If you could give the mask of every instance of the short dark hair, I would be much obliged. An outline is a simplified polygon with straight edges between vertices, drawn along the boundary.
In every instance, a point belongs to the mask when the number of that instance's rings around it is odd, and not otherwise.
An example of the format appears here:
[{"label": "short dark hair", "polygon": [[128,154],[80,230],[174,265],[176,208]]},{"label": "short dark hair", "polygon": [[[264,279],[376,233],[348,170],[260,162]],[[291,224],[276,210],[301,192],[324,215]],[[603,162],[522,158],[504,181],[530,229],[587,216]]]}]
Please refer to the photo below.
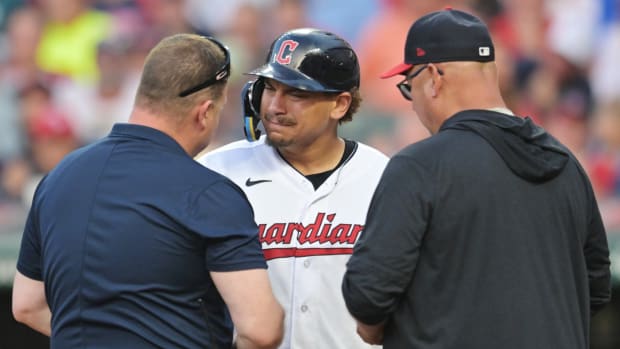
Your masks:
[{"label": "short dark hair", "polygon": [[218,100],[223,94],[227,79],[223,79],[205,89],[184,97],[178,96],[181,92],[204,81],[208,77],[213,76],[222,65],[226,58],[226,53],[222,51],[220,46],[205,37],[193,34],[176,34],[163,39],[151,50],[146,59],[136,97],[135,105],[151,110],[160,114],[181,114],[193,106],[195,102],[206,97]]},{"label": "short dark hair", "polygon": [[361,104],[362,100],[361,94],[358,88],[353,88],[350,92],[352,96],[351,104],[350,105],[347,111],[343,117],[339,120],[339,124],[340,124],[352,121],[353,117],[354,114],[358,111]]}]

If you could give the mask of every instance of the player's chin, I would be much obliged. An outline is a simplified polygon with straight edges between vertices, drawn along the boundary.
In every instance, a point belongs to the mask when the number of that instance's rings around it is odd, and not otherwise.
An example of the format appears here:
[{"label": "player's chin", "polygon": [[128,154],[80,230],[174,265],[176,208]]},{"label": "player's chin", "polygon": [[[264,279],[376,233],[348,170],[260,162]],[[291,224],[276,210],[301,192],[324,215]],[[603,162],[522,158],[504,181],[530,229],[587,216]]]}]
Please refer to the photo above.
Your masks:
[{"label": "player's chin", "polygon": [[267,132],[266,143],[271,146],[279,148],[288,146],[292,144],[294,140],[291,138],[286,137],[283,135],[279,133],[273,132]]}]

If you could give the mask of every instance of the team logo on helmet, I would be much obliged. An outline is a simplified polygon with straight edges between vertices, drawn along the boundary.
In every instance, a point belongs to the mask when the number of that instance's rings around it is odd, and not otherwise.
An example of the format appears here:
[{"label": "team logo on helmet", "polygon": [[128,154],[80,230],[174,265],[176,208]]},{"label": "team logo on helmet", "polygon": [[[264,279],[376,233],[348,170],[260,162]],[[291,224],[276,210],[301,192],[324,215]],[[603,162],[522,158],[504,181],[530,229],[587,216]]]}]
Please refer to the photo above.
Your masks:
[{"label": "team logo on helmet", "polygon": [[277,54],[273,59],[280,64],[287,65],[291,63],[291,58],[292,54],[299,44],[299,42],[292,40],[284,40],[281,45]]},{"label": "team logo on helmet", "polygon": [[356,54],[348,43],[343,39],[332,33],[312,28],[300,28],[284,33],[272,43],[264,65],[250,72],[249,74],[264,78],[272,79],[286,85],[297,89],[314,92],[338,92],[349,91],[353,88],[359,87],[360,70]]}]

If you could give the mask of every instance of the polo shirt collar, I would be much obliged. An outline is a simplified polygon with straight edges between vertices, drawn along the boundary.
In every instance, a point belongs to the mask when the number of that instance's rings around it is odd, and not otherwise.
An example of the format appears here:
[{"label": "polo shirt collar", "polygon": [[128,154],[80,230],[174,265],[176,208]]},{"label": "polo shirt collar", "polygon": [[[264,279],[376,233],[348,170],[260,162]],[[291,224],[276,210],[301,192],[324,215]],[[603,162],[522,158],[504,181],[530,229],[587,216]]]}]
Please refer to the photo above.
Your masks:
[{"label": "polo shirt collar", "polygon": [[109,135],[111,137],[118,137],[139,139],[154,143],[166,148],[183,154],[188,155],[178,142],[168,135],[163,132],[151,127],[141,125],[125,123],[115,123]]}]

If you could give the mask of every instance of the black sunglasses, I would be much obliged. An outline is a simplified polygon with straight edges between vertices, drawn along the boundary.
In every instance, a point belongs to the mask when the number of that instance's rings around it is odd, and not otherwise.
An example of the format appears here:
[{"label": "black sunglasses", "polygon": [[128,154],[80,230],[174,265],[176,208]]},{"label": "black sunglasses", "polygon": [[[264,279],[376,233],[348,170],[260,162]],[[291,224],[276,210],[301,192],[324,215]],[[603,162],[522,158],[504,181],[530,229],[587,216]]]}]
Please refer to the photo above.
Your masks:
[{"label": "black sunglasses", "polygon": [[196,92],[216,83],[226,78],[230,75],[230,54],[228,48],[219,41],[212,37],[205,37],[218,46],[224,53],[225,57],[225,61],[221,68],[217,70],[215,74],[210,78],[203,82],[193,87],[187,89],[178,94],[179,97],[185,97]]},{"label": "black sunglasses", "polygon": [[[423,65],[425,66],[420,67],[420,68],[409,75],[408,75],[400,82],[396,85],[398,89],[401,93],[404,98],[410,101],[412,100],[411,91],[411,85],[409,85],[408,81],[411,80],[417,76],[430,65],[428,64]],[[443,71],[440,69],[438,69],[438,73],[443,76]]]}]

